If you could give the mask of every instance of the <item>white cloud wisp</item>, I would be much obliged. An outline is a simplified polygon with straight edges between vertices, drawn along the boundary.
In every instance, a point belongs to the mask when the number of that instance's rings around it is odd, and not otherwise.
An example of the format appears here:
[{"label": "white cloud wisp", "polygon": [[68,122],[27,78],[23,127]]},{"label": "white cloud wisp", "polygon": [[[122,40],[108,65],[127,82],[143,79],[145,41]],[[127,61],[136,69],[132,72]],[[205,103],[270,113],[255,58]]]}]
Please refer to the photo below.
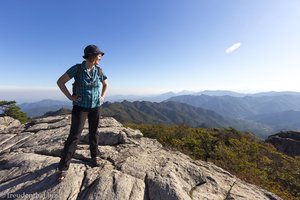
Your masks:
[{"label": "white cloud wisp", "polygon": [[238,43],[236,43],[231,46],[224,51],[228,54],[229,54],[235,51],[239,48],[240,48],[241,44],[239,41]]}]

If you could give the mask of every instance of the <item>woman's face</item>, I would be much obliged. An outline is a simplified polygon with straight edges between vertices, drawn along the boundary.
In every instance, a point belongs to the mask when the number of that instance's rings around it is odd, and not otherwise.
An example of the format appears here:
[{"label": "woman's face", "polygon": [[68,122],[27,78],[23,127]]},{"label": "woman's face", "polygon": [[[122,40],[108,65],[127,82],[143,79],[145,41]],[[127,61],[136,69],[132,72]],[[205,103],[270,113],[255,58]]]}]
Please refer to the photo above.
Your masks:
[{"label": "woman's face", "polygon": [[96,55],[98,56],[93,57],[91,61],[93,64],[94,65],[98,65],[100,62],[102,58],[102,55],[100,54]]},{"label": "woman's face", "polygon": [[102,58],[102,54],[98,54],[100,55],[97,55],[96,63],[94,64],[98,65],[100,62]]}]

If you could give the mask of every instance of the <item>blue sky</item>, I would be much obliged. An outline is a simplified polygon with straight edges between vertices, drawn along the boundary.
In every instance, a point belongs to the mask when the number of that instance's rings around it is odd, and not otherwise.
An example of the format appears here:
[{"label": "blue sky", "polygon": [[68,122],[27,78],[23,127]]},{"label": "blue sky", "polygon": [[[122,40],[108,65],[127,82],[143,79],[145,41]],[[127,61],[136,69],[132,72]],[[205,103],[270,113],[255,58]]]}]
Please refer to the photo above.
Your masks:
[{"label": "blue sky", "polygon": [[56,87],[56,80],[71,66],[82,61],[83,49],[87,44],[96,44],[106,53],[101,63],[109,79],[109,88],[108,95],[123,94],[152,94],[172,91],[191,90],[195,91],[208,90],[259,91],[300,91],[300,55],[300,25],[300,1],[296,0],[147,0],[108,1],[57,0],[12,0],[0,2],[0,99],[23,97],[42,98],[46,97],[63,98]]}]

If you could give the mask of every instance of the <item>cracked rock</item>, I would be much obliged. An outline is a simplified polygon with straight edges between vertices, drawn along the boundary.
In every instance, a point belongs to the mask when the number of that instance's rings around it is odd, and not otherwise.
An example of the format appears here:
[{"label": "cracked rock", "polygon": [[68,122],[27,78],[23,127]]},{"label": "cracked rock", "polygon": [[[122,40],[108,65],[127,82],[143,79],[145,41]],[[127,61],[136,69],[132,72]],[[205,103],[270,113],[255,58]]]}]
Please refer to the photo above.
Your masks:
[{"label": "cracked rock", "polygon": [[3,116],[5,117],[0,117],[0,130],[1,130],[12,128],[17,127],[21,125],[21,122],[20,121],[8,116]]},{"label": "cracked rock", "polygon": [[81,139],[70,165],[66,178],[60,184],[56,180],[56,171],[64,143],[69,133],[70,123],[70,115],[56,116],[36,119],[30,125],[0,130],[0,199],[49,199],[62,200],[69,199],[76,200],[97,199],[114,200],[118,199],[127,200],[192,200],[256,199],[267,200],[271,199],[280,200],[278,196],[254,185],[250,185],[211,163],[198,160],[196,161],[177,151],[166,150],[157,140],[144,137],[140,131],[127,128],[112,118],[101,118],[98,130],[100,138],[99,151],[104,163],[100,168],[91,166],[88,138],[88,125],[84,128]]}]

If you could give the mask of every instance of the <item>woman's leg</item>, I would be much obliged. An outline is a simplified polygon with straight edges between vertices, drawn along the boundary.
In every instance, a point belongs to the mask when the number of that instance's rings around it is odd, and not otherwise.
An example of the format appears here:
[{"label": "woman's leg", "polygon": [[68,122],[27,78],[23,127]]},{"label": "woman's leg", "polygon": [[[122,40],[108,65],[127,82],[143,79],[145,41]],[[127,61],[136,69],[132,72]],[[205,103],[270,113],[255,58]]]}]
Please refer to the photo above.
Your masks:
[{"label": "woman's leg", "polygon": [[74,106],[72,110],[72,115],[70,132],[68,137],[65,143],[64,148],[61,155],[61,159],[58,168],[60,171],[64,170],[68,170],[70,163],[71,160],[75,151],[80,138],[80,136],[84,127],[85,122],[87,117],[87,112],[86,112],[82,109],[79,107]]},{"label": "woman's leg", "polygon": [[99,154],[98,146],[99,138],[97,129],[98,129],[100,114],[100,107],[96,107],[98,108],[94,108],[89,112],[88,116],[89,128],[89,140],[91,156],[93,158],[97,157]]}]

